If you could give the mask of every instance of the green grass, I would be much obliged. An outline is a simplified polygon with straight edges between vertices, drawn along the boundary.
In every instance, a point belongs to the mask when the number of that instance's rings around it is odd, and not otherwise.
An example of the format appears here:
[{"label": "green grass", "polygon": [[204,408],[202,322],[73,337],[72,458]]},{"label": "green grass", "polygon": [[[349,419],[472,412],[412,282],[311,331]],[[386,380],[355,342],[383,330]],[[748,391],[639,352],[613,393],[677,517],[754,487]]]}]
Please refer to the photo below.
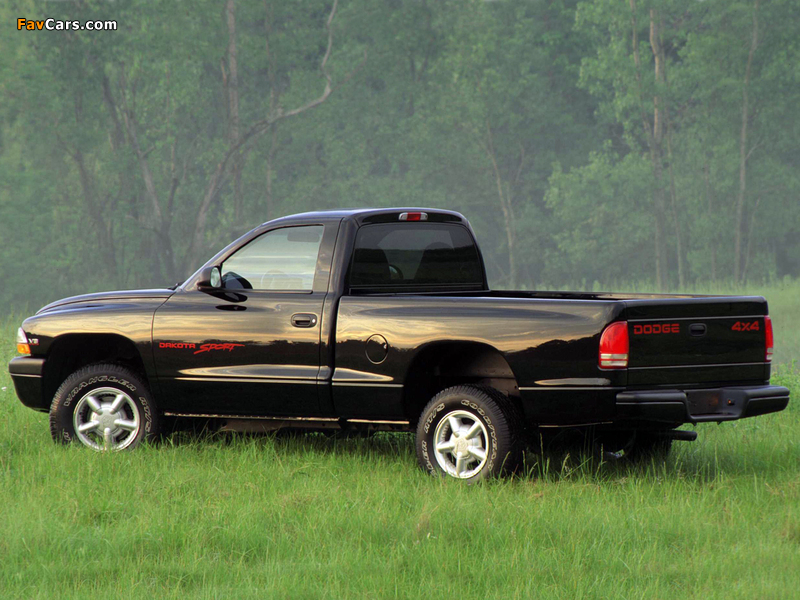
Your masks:
[{"label": "green grass", "polygon": [[[700,598],[785,599],[798,596],[800,571],[800,373],[784,366],[773,382],[791,386],[795,399],[786,412],[729,424],[700,426],[698,442],[677,444],[668,462],[632,467],[617,463],[597,465],[557,456],[543,463],[530,454],[527,475],[470,487],[428,477],[416,467],[411,436],[383,435],[370,440],[331,440],[313,435],[288,440],[271,436],[182,440],[127,453],[101,454],[51,443],[46,416],[26,409],[16,400],[8,374],[0,373],[0,596],[0,598],[259,598]],[[5,324],[5,340],[12,336],[17,320]],[[0,360],[11,358],[11,346],[0,349]]]}]

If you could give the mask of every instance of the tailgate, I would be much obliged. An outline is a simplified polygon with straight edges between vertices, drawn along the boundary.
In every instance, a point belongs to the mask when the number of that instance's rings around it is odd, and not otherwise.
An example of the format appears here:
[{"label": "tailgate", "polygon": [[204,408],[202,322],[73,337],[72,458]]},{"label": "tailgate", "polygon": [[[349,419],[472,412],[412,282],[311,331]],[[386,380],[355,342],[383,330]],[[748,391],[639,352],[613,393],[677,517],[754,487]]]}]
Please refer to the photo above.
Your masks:
[{"label": "tailgate", "polygon": [[629,354],[629,385],[652,384],[722,382],[762,380],[768,377],[765,359],[765,316],[767,312],[767,301],[760,297],[681,297],[672,299],[628,300],[626,304],[630,349]]}]

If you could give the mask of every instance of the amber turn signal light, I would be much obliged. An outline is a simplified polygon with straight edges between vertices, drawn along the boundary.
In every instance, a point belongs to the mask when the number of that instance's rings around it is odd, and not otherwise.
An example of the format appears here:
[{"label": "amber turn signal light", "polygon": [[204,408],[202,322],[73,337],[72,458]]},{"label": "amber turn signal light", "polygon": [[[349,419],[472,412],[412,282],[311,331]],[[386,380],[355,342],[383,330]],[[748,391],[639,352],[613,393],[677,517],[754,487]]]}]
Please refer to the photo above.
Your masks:
[{"label": "amber turn signal light", "polygon": [[16,344],[17,352],[23,355],[27,355],[31,354],[30,345],[26,335],[22,328],[19,328],[17,333],[16,340]]}]

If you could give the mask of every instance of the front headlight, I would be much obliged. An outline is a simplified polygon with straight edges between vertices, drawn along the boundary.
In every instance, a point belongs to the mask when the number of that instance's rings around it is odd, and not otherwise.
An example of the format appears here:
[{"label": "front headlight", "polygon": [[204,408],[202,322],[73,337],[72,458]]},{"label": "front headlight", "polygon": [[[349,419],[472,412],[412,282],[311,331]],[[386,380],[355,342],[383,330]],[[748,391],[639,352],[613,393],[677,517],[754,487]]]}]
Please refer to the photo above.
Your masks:
[{"label": "front headlight", "polygon": [[16,339],[17,349],[17,353],[24,355],[30,355],[31,353],[30,346],[26,335],[21,326],[18,330]]}]

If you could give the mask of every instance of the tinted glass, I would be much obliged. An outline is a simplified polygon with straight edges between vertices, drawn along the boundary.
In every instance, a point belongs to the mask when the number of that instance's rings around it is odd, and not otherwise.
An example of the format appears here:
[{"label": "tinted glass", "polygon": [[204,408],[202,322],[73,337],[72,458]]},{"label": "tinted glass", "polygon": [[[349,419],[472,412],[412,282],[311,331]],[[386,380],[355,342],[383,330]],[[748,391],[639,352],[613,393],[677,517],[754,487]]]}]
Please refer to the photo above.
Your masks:
[{"label": "tinted glass", "polygon": [[394,287],[461,286],[483,286],[483,276],[479,256],[474,242],[467,229],[459,225],[415,223],[363,225],[357,235],[350,280],[351,287]]},{"label": "tinted glass", "polygon": [[278,229],[264,234],[249,243],[226,260],[222,266],[222,275],[223,287],[232,289],[312,291],[317,259],[324,226],[304,226]]}]

